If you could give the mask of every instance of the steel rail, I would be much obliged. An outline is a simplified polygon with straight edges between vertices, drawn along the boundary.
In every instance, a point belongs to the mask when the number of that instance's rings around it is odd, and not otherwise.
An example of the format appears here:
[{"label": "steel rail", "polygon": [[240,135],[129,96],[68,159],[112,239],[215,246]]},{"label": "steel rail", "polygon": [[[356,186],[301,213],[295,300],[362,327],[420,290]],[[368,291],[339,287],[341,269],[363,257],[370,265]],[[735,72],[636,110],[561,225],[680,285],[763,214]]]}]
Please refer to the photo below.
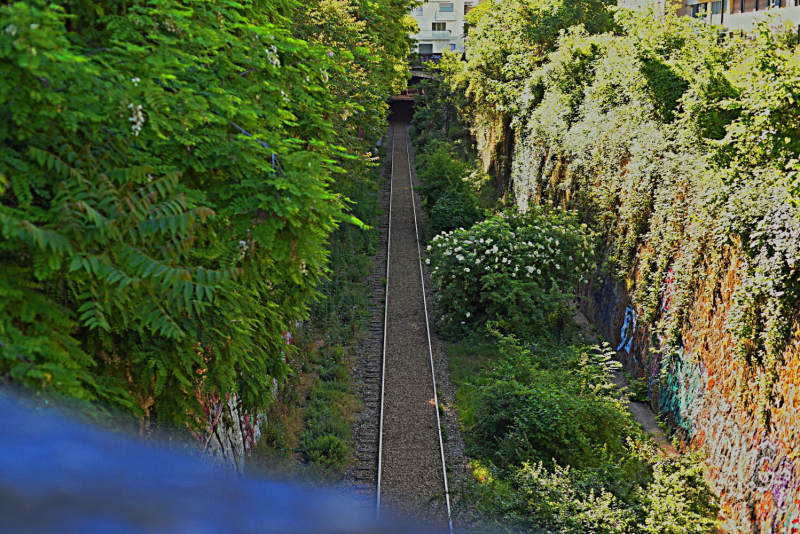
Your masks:
[{"label": "steel rail", "polygon": [[449,530],[450,534],[453,534],[453,530],[445,457],[442,437],[438,398],[432,349],[427,306],[421,248],[419,238],[419,231],[417,222],[413,176],[411,165],[408,138],[408,134],[404,126],[403,130],[404,138],[406,143],[413,211],[414,215],[415,231],[422,288],[423,303],[425,312],[426,329],[430,359],[437,426],[438,435],[441,457],[444,486],[446,501]]},{"label": "steel rail", "polygon": [[[406,144],[415,228],[415,240],[417,245],[422,287],[423,304],[425,313],[426,330],[431,368],[437,428],[447,509],[449,532],[453,533],[450,502],[445,459],[441,429],[441,424],[433,358],[425,289],[424,275],[418,225],[416,214],[416,205],[414,195],[413,175],[410,160],[410,152],[407,137],[407,133],[404,126],[403,135]],[[383,351],[381,387],[381,405],[379,435],[376,512],[379,517],[380,511],[382,452],[382,443],[384,412],[384,396],[387,328],[388,318],[388,300],[391,229],[393,186],[394,150],[395,138],[394,123],[392,123],[392,155],[390,177],[389,231],[387,242],[387,255],[384,318]]]},{"label": "steel rail", "polygon": [[386,347],[387,332],[388,310],[389,274],[391,234],[392,202],[393,194],[393,180],[394,146],[395,141],[394,128],[394,122],[391,123],[392,131],[391,162],[390,177],[390,196],[388,222],[388,228],[386,269],[384,301],[384,317],[383,340],[383,348],[381,374],[381,393],[380,416],[378,454],[377,483],[376,516],[380,516],[381,479],[382,463],[382,442],[384,415],[384,391],[385,381]]}]

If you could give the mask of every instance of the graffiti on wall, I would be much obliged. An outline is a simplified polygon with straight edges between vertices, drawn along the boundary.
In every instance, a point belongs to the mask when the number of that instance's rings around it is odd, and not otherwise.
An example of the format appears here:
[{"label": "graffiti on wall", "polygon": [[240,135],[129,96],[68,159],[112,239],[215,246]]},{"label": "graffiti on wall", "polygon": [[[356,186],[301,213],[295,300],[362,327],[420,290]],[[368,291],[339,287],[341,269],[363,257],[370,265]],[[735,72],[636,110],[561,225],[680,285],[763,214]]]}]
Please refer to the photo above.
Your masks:
[{"label": "graffiti on wall", "polygon": [[620,337],[621,341],[616,350],[618,351],[625,350],[630,355],[632,355],[631,350],[634,339],[638,317],[638,315],[632,306],[628,305],[626,308],[622,327],[620,333]]},{"label": "graffiti on wall", "polygon": [[666,358],[662,355],[659,359],[662,366],[660,370],[661,411],[673,415],[676,424],[693,436],[696,426],[696,412],[701,405],[705,387],[703,379],[704,375],[702,362],[684,347],[678,347]]},{"label": "graffiti on wall", "polygon": [[[708,304],[700,297],[690,304],[688,328],[679,344],[668,344],[662,336],[651,334],[651,325],[640,323],[640,318],[623,287],[610,278],[598,277],[586,292],[582,307],[587,317],[604,336],[618,337],[615,347],[626,366],[635,362],[648,377],[648,391],[653,409],[665,415],[667,420],[686,432],[687,444],[706,453],[709,483],[721,497],[725,532],[800,534],[800,371],[791,372],[791,366],[798,367],[797,358],[787,363],[788,370],[781,384],[785,406],[768,430],[753,415],[737,403],[735,389],[741,386],[735,360],[728,351],[724,301]],[[660,319],[666,321],[674,310],[676,275],[670,269],[664,279],[659,301]],[[729,296],[729,285],[735,285],[735,268],[722,293]]]},{"label": "graffiti on wall", "polygon": [[797,465],[791,454],[782,443],[774,437],[765,437],[755,421],[745,422],[731,405],[718,397],[711,402],[702,402],[698,431],[694,440],[695,446],[702,446],[708,455],[707,463],[711,466],[710,479],[713,489],[726,497],[725,513],[729,532],[747,524],[754,532],[800,534],[800,488]]}]

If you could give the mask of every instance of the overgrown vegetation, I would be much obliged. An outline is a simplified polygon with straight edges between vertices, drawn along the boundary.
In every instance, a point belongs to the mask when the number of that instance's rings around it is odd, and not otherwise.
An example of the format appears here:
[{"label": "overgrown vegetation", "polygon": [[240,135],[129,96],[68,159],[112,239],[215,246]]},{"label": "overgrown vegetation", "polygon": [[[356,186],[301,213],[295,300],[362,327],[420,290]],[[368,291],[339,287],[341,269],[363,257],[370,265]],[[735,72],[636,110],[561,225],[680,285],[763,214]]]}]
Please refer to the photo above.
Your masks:
[{"label": "overgrown vegetation", "polygon": [[525,214],[502,213],[471,227],[438,235],[427,248],[433,267],[433,282],[438,286],[436,327],[439,333],[450,339],[457,339],[484,322],[506,333],[514,332],[527,337],[546,334],[554,328],[560,331],[573,314],[574,288],[594,266],[592,238],[586,230],[575,224],[575,217],[557,212],[546,214],[533,210]]},{"label": "overgrown vegetation", "polygon": [[417,188],[423,199],[423,204],[427,217],[424,233],[428,240],[440,233],[471,226],[485,217],[485,210],[493,208],[496,203],[496,196],[491,189],[489,176],[479,170],[471,140],[464,129],[458,111],[464,104],[463,98],[448,89],[446,84],[432,80],[423,82],[419,85],[420,95],[416,97],[411,133],[416,151],[415,161],[420,184]]},{"label": "overgrown vegetation", "polygon": [[[4,118],[0,134],[0,222],[3,234],[0,251],[0,372],[12,380],[122,407],[136,414],[201,428],[207,423],[203,408],[209,399],[234,393],[251,413],[273,403],[273,384],[293,372],[286,361],[293,349],[285,344],[282,334],[309,317],[309,305],[318,298],[332,252],[327,238],[343,222],[359,224],[346,197],[359,188],[369,166],[367,153],[385,129],[386,97],[404,84],[409,29],[408,2],[253,0],[212,4],[197,1],[43,2],[36,0],[0,5],[0,112]],[[372,240],[352,227],[349,239]]]},{"label": "overgrown vegetation", "polygon": [[572,318],[576,286],[594,269],[595,238],[574,214],[553,210],[533,209],[523,215],[500,211],[469,228],[441,233],[433,238],[427,252],[436,287],[437,333],[456,343],[450,345],[452,377],[458,386],[457,402],[474,478],[459,488],[461,508],[479,516],[479,524],[493,523],[513,531],[630,533],[637,532],[708,532],[715,523],[718,506],[705,481],[696,454],[680,458],[667,458],[633,420],[611,379],[610,370],[617,365],[609,348],[585,348]]},{"label": "overgrown vegetation", "polygon": [[[550,532],[666,533],[711,532],[719,507],[704,478],[700,454],[668,457],[632,418],[611,379],[611,370],[618,365],[609,346],[589,348],[572,319],[577,287],[596,272],[611,231],[585,215],[586,200],[560,182],[551,189],[530,190],[523,203],[516,188],[507,199],[518,209],[508,212],[496,203],[484,210],[486,219],[469,227],[445,229],[431,240],[427,254],[437,291],[436,332],[450,340],[451,374],[458,386],[457,403],[474,475],[461,489],[461,506],[485,520],[513,531]],[[419,170],[423,202],[434,204],[463,186],[464,178],[481,163],[488,166],[494,177],[485,179],[495,197],[506,194],[502,151],[513,146],[502,133],[504,116],[514,117],[538,108],[552,113],[540,123],[542,135],[579,115],[583,79],[601,76],[588,63],[600,49],[589,45],[557,66],[555,60],[569,36],[580,33],[590,39],[620,39],[611,35],[591,35],[610,29],[631,31],[599,2],[585,13],[572,13],[566,5],[549,10],[533,1],[495,3],[481,11],[470,37],[466,63],[451,55],[441,62],[445,88],[426,91],[428,98],[415,115],[416,141],[424,162],[436,153],[437,170]],[[685,87],[669,68],[648,64],[650,77],[661,82],[659,97],[667,101]],[[595,156],[586,154],[547,168],[540,176],[559,176],[559,172],[589,164]],[[537,72],[561,91],[558,99],[546,103],[547,91],[529,80]],[[676,120],[680,109],[666,105],[652,111],[665,120]],[[445,156],[467,147],[469,153],[456,161],[468,169],[447,165]],[[458,121],[436,110],[433,95],[440,99],[438,109],[458,107]],[[466,122],[475,134],[475,145],[461,133]],[[491,151],[491,158],[475,158],[475,148]],[[550,155],[543,137],[539,139],[545,162]],[[526,178],[515,160],[515,181]],[[595,138],[585,130],[579,138],[590,144]],[[646,394],[646,384],[636,383],[636,395]],[[460,127],[458,136],[448,135],[454,122]],[[533,33],[511,32],[510,28],[528,28]],[[540,24],[555,13],[552,26]],[[443,167],[461,180],[447,177]]]},{"label": "overgrown vegetation", "polygon": [[697,454],[669,458],[638,428],[610,380],[609,370],[615,365],[610,349],[584,347],[573,325],[557,336],[538,336],[525,342],[512,337],[476,333],[449,348],[453,378],[458,384],[457,402],[471,460],[472,480],[461,486],[460,512],[511,531],[539,532],[614,533],[708,533],[715,523],[718,505],[703,478],[703,470]]},{"label": "overgrown vegetation", "polygon": [[[520,141],[515,150],[514,192],[519,209],[546,200],[567,208],[579,208],[605,238],[608,269],[627,282],[647,324],[654,324],[667,343],[666,353],[680,348],[689,305],[698,291],[714,294],[733,261],[741,261],[728,326],[733,337],[739,372],[739,400],[759,413],[763,426],[768,429],[777,372],[790,333],[800,289],[794,266],[800,256],[800,227],[794,194],[800,122],[793,93],[800,68],[794,37],[761,24],[753,41],[733,40],[719,42],[713,29],[695,27],[690,20],[670,18],[656,21],[646,13],[637,15],[622,12],[616,17],[624,35],[592,35],[579,26],[562,35],[543,67],[530,72],[518,96],[515,122]],[[671,303],[674,313],[659,313],[667,274],[676,281]]]},{"label": "overgrown vegetation", "polygon": [[[347,187],[346,195],[353,203],[353,215],[371,227],[365,230],[353,225],[342,225],[332,233],[329,242],[330,258],[329,273],[319,287],[323,297],[311,305],[309,320],[295,331],[295,350],[290,366],[292,373],[277,389],[277,401],[270,409],[264,431],[265,437],[256,449],[250,473],[287,476],[313,483],[337,481],[354,459],[351,427],[360,408],[359,400],[351,385],[350,373],[358,343],[365,337],[364,324],[368,318],[369,291],[368,276],[372,267],[371,257],[376,253],[378,244],[377,226],[380,214],[376,193],[382,179],[379,165],[374,165],[364,175],[352,175],[338,182],[336,188]],[[385,150],[381,149],[376,160],[385,156]]]}]

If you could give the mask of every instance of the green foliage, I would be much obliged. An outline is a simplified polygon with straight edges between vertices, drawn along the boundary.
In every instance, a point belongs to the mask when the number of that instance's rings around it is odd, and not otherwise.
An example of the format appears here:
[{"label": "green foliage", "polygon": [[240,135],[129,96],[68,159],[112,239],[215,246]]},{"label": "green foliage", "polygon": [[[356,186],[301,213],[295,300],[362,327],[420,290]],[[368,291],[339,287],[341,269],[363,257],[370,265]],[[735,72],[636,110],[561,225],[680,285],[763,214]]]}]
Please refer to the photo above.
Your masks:
[{"label": "green foliage", "polygon": [[635,519],[635,513],[602,486],[596,489],[588,478],[570,468],[557,466],[552,470],[545,469],[543,465],[526,463],[515,475],[515,488],[527,502],[516,502],[523,514],[524,522],[549,532],[594,533],[608,534],[626,532]]},{"label": "green foliage", "polygon": [[463,194],[468,190],[464,178],[468,167],[466,163],[454,155],[450,145],[443,143],[436,143],[416,158],[418,169],[418,176],[420,184],[416,189],[423,198],[423,205],[429,213],[441,198],[448,192],[455,192]]},{"label": "green foliage", "polygon": [[423,206],[429,216],[424,231],[428,239],[437,234],[461,228],[467,228],[484,219],[484,210],[494,208],[496,194],[487,187],[488,176],[476,169],[477,163],[470,139],[465,136],[458,112],[465,103],[463,94],[451,91],[448,85],[436,80],[424,80],[419,87],[420,94],[415,97],[415,111],[412,121],[412,137],[416,151],[416,163],[420,184],[417,188],[423,199]]},{"label": "green foliage", "polygon": [[635,379],[626,374],[627,378],[628,378],[629,390],[631,400],[638,402],[649,402],[648,389],[648,380],[647,376]]},{"label": "green foliage", "polygon": [[324,469],[341,469],[347,462],[350,448],[343,439],[336,435],[328,434],[324,434],[317,437],[306,446],[305,455],[308,460],[318,466]]},{"label": "green foliage", "polygon": [[432,233],[439,234],[461,228],[469,228],[484,218],[480,210],[475,204],[475,197],[467,192],[455,190],[448,190],[438,199],[431,209],[429,222]]},{"label": "green foliage", "polygon": [[643,511],[646,515],[640,531],[649,534],[700,534],[713,531],[716,524],[715,520],[719,510],[719,504],[705,482],[703,469],[700,463],[701,457],[696,453],[656,461],[653,467],[653,481],[642,496]]},{"label": "green foliage", "polygon": [[[351,462],[354,443],[350,429],[358,403],[351,386],[346,355],[342,346],[354,346],[362,334],[369,311],[369,289],[368,277],[372,264],[370,257],[378,250],[378,232],[374,228],[378,223],[380,214],[376,194],[380,177],[379,168],[376,164],[363,173],[354,173],[338,180],[334,187],[354,202],[352,213],[372,228],[365,230],[352,225],[342,225],[332,233],[329,240],[330,272],[318,288],[325,298],[311,305],[309,323],[304,326],[304,334],[311,337],[321,335],[326,346],[317,351],[309,347],[303,349],[307,357],[320,361],[317,377],[308,395],[308,402],[303,415],[304,425],[300,438],[300,449],[309,474],[326,479],[337,478]],[[314,370],[316,365],[301,365],[297,372]],[[300,383],[286,385],[290,389],[295,390],[301,387]],[[286,402],[293,402],[286,394]],[[386,151],[380,150],[381,157]]]},{"label": "green foliage", "polygon": [[609,8],[614,3],[604,0],[593,0],[588,2],[531,0],[515,0],[511,1],[493,1],[477,16],[477,26],[470,30],[470,44],[466,62],[459,68],[459,77],[449,76],[453,82],[465,86],[467,96],[471,96],[475,101],[501,111],[514,106],[528,72],[540,63],[544,55],[552,50],[561,31],[576,25],[582,25],[591,33],[606,31],[612,27],[613,22]]},{"label": "green foliage", "polygon": [[352,445],[352,435],[348,418],[348,407],[354,406],[355,398],[350,389],[348,369],[342,360],[343,352],[340,347],[333,350],[321,352],[322,360],[318,379],[314,384],[309,395],[309,401],[305,411],[305,426],[301,438],[301,447],[305,461],[310,463],[314,469],[324,474],[331,475],[341,472],[351,461]]},{"label": "green foliage", "polygon": [[[427,144],[431,141],[448,139],[453,128],[460,129],[461,125],[461,118],[459,112],[467,102],[462,93],[457,91],[453,91],[448,84],[436,79],[423,80],[415,87],[418,91],[414,99],[414,112],[411,133],[417,151],[424,151],[428,149]],[[435,66],[428,66],[429,70],[435,75],[439,69]],[[452,61],[453,55],[446,52],[446,61]]]},{"label": "green foliage", "polygon": [[[559,466],[549,469],[542,464],[524,463],[509,481],[488,476],[473,486],[468,494],[481,513],[508,528],[544,533],[627,534],[697,534],[713,532],[719,506],[701,476],[702,470],[698,458],[691,455],[673,458],[663,458],[651,453],[633,454],[624,464],[605,463],[602,470],[584,471]],[[622,477],[616,482],[633,482],[633,491],[627,499],[613,492],[620,487],[610,483],[610,477],[602,475],[603,471]],[[489,469],[478,467],[475,474],[489,473]]]},{"label": "green foliage", "polygon": [[[459,374],[459,410],[467,410],[469,417],[464,419],[468,451],[472,457],[473,479],[461,488],[464,505],[478,512],[484,523],[493,523],[509,531],[636,534],[641,533],[711,532],[719,507],[703,477],[703,468],[697,453],[667,458],[633,422],[611,380],[610,370],[617,365],[608,346],[579,349],[565,343],[569,338],[556,341],[540,338],[524,345],[512,337],[499,336],[496,354],[466,375]],[[470,342],[486,354],[485,342],[475,339]]]},{"label": "green foliage", "polygon": [[[474,458],[474,483],[464,488],[465,502],[502,528],[538,532],[710,532],[718,510],[697,455],[667,459],[633,422],[611,381],[612,353],[608,346],[588,351],[570,346],[570,318],[575,286],[597,268],[593,248],[621,280],[628,280],[647,321],[655,321],[668,269],[681,284],[672,298],[673,313],[661,329],[677,341],[690,293],[711,264],[717,277],[723,266],[720,243],[737,244],[719,229],[718,221],[742,219],[713,216],[709,206],[734,200],[765,235],[795,235],[785,181],[765,171],[745,188],[727,190],[712,165],[716,152],[733,142],[729,134],[746,115],[732,103],[746,89],[736,71],[753,46],[738,41],[718,43],[716,34],[687,20],[616,9],[614,22],[607,4],[576,4],[521,1],[488,3],[474,18],[465,63],[445,56],[440,69],[450,92],[468,97],[459,107],[462,123],[469,123],[484,164],[501,181],[510,169],[518,220],[544,218],[551,212],[567,213],[562,224],[553,223],[555,234],[541,223],[513,225],[496,216],[467,230],[443,234],[429,248],[437,294],[437,330],[449,339],[463,339],[452,358],[470,370],[456,370],[457,396],[469,452]],[[500,331],[499,355],[474,355],[464,347],[474,342],[483,322]],[[792,245],[765,237],[759,252],[766,268],[766,254],[778,250],[773,270],[793,264]],[[769,64],[790,61],[784,39],[778,37]],[[538,248],[554,237],[586,255]],[[760,105],[782,107],[792,67],[784,81],[774,84],[776,102]],[[572,210],[578,210],[592,230],[579,227]],[[757,282],[767,291],[766,269]]]},{"label": "green foliage", "polygon": [[436,329],[448,339],[457,339],[488,321],[507,333],[513,332],[525,338],[562,330],[569,319],[575,287],[593,267],[593,246],[591,234],[570,214],[532,210],[526,214],[502,213],[465,230],[458,230],[437,236],[428,248],[429,259],[433,267],[432,279],[438,290],[436,300]]},{"label": "green foliage", "polygon": [[110,6],[82,1],[50,4],[36,0],[0,6],[0,63],[4,76],[0,86],[0,223],[3,237],[0,248],[0,372],[34,387],[49,387],[73,396],[109,401],[144,414],[198,427],[205,425],[200,403],[208,395],[235,392],[254,410],[272,403],[272,383],[288,374],[282,332],[293,329],[315,299],[328,262],[327,236],[343,221],[358,222],[337,186],[339,176],[363,176],[368,167],[361,136],[374,143],[385,125],[386,97],[404,81],[402,64],[408,52],[407,2],[325,2],[302,4],[289,0],[252,0],[220,3],[212,11],[204,2],[159,0],[146,5],[126,0]]},{"label": "green foliage", "polygon": [[618,458],[624,454],[624,437],[635,433],[632,421],[610,380],[607,354],[597,348],[581,354],[563,354],[558,366],[541,367],[531,357],[531,353],[511,338],[501,340],[501,360],[494,362],[495,368],[487,375],[488,383],[480,389],[477,398],[477,421],[470,429],[470,439],[484,457],[505,470],[529,462],[541,462],[551,467],[555,464],[572,466],[579,469],[596,466],[606,458]]},{"label": "green foliage", "polygon": [[[758,28],[756,41],[718,41],[715,32],[695,26],[686,18],[654,18],[648,14],[620,11],[617,16],[622,35],[592,35],[579,27],[563,33],[542,67],[531,69],[513,121],[517,132],[512,175],[515,202],[523,211],[536,202],[580,210],[602,236],[607,267],[631,288],[635,305],[644,312],[642,320],[654,326],[672,344],[678,343],[695,290],[715,295],[733,257],[742,260],[728,323],[741,364],[740,399],[757,409],[767,427],[773,387],[800,292],[795,266],[800,256],[799,240],[800,224],[793,201],[800,122],[794,97],[798,76],[796,45],[783,34],[771,32],[765,24]],[[669,315],[660,316],[659,304],[669,270],[676,282]],[[744,386],[757,376],[762,377],[758,390]]]}]

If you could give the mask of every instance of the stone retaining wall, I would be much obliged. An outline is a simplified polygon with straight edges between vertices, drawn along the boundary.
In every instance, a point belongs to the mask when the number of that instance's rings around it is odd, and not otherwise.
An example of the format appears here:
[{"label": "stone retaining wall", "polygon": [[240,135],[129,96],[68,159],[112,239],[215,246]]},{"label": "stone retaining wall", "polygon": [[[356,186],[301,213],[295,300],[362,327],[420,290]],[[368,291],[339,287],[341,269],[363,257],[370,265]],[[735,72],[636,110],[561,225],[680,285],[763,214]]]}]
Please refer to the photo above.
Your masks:
[{"label": "stone retaining wall", "polygon": [[[626,370],[635,378],[647,377],[651,408],[677,430],[676,434],[684,444],[707,453],[708,476],[711,486],[721,497],[724,520],[722,527],[726,532],[778,533],[797,534],[800,530],[800,330],[795,331],[779,371],[769,429],[759,420],[756,411],[736,394],[740,386],[756,391],[761,387],[758,375],[742,384],[742,370],[732,352],[733,343],[726,327],[726,317],[730,309],[732,292],[738,281],[736,257],[731,253],[730,266],[716,295],[708,288],[698,289],[691,303],[680,346],[669,356],[662,348],[663,342],[650,326],[640,321],[640,313],[625,287],[610,276],[601,274],[582,289],[581,309],[603,338],[613,344]],[[671,312],[671,296],[675,280],[670,271],[664,281],[659,304],[661,319]]]}]

